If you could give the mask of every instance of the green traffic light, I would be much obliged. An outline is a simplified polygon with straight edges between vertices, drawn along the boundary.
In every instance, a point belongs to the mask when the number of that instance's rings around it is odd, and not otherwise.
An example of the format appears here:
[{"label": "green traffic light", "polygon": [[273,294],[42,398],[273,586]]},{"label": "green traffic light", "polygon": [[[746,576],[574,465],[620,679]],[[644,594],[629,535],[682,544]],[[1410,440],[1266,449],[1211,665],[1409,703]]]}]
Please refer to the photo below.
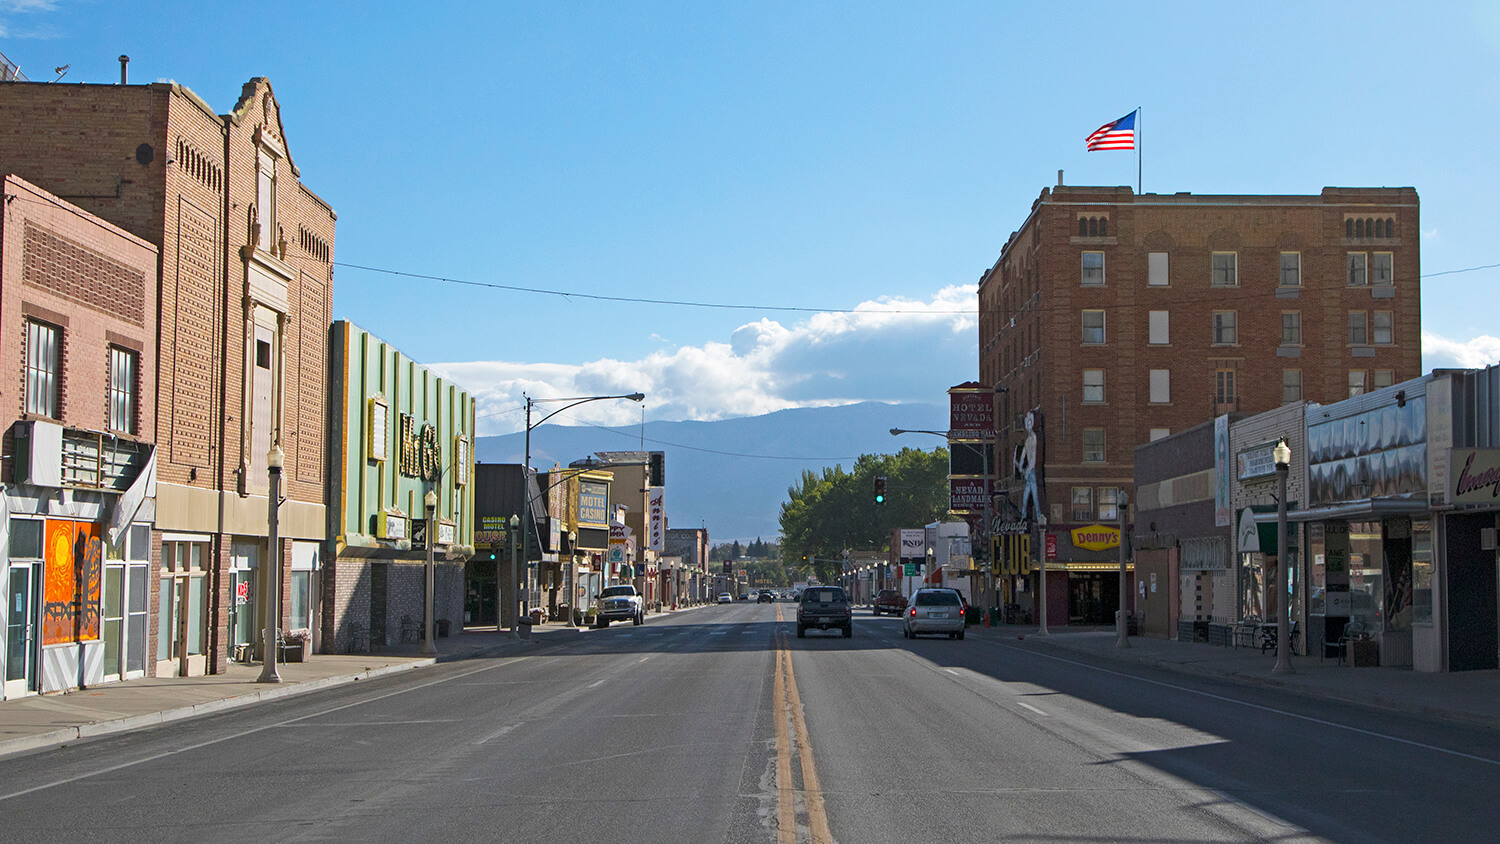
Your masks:
[{"label": "green traffic light", "polygon": [[883,504],[884,500],[884,494],[877,494],[874,501],[878,504]]}]

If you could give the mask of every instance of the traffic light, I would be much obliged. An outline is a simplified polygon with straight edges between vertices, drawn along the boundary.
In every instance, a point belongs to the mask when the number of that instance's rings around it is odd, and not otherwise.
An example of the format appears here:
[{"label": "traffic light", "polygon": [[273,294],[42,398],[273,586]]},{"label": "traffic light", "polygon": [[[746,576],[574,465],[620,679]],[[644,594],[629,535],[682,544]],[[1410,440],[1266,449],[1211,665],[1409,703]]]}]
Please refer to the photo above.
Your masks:
[{"label": "traffic light", "polygon": [[660,487],[664,486],[664,452],[654,451],[649,454],[648,467],[648,486],[653,487]]},{"label": "traffic light", "polygon": [[886,476],[876,476],[874,479],[874,500],[876,504],[883,504],[885,500],[887,481]]}]

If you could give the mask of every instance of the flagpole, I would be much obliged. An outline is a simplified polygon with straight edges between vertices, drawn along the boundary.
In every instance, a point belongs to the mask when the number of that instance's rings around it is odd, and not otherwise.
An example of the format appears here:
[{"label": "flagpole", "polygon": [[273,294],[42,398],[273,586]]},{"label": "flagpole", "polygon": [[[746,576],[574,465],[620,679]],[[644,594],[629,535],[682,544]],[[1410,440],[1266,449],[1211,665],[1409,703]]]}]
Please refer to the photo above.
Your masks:
[{"label": "flagpole", "polygon": [[1143,144],[1142,139],[1143,134],[1142,129],[1142,110],[1139,106],[1136,111],[1136,145],[1138,156],[1138,176],[1137,195],[1141,195],[1142,189],[1141,175],[1142,169]]}]

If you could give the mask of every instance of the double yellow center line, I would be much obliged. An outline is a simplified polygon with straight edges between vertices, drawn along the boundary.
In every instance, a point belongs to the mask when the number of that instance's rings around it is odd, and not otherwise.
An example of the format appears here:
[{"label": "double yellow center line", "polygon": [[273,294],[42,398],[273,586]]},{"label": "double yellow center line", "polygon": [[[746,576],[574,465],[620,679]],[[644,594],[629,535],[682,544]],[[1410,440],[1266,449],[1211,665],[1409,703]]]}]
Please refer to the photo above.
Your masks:
[{"label": "double yellow center line", "polygon": [[[776,764],[777,828],[779,844],[797,844],[797,797],[801,797],[806,812],[807,832],[813,844],[832,844],[833,840],[828,825],[822,792],[817,775],[785,631],[779,628],[776,635],[776,671],[774,681],[774,718],[776,726]],[[800,789],[793,777],[793,752],[794,746],[800,769]],[[784,622],[780,606],[776,608],[776,621]]]}]

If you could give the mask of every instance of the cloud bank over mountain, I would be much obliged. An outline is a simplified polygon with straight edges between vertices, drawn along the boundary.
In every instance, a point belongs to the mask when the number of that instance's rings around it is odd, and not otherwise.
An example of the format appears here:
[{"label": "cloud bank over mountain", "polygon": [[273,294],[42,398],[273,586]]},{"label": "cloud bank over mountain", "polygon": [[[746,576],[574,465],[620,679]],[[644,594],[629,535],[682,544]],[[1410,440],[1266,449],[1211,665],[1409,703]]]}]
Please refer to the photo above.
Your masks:
[{"label": "cloud bank over mountain", "polygon": [[[791,408],[839,406],[863,401],[940,402],[947,387],[974,378],[978,361],[975,286],[955,285],[940,289],[927,302],[895,297],[867,301],[848,312],[820,312],[790,321],[767,317],[741,325],[722,341],[695,346],[670,345],[635,361],[601,359],[577,364],[480,361],[431,364],[430,368],[468,389],[477,399],[478,435],[499,435],[524,429],[524,394],[539,398],[646,393],[645,418],[657,421],[711,420],[760,415]],[[637,424],[643,419],[641,407],[629,401],[602,401],[585,404],[561,414],[556,422],[615,426]],[[628,323],[599,326],[558,326],[556,348],[534,352],[564,358],[570,331],[635,331]],[[659,324],[640,328],[665,338],[671,335],[673,322],[691,315],[675,311]],[[549,401],[536,405],[532,422],[563,405]]]}]

